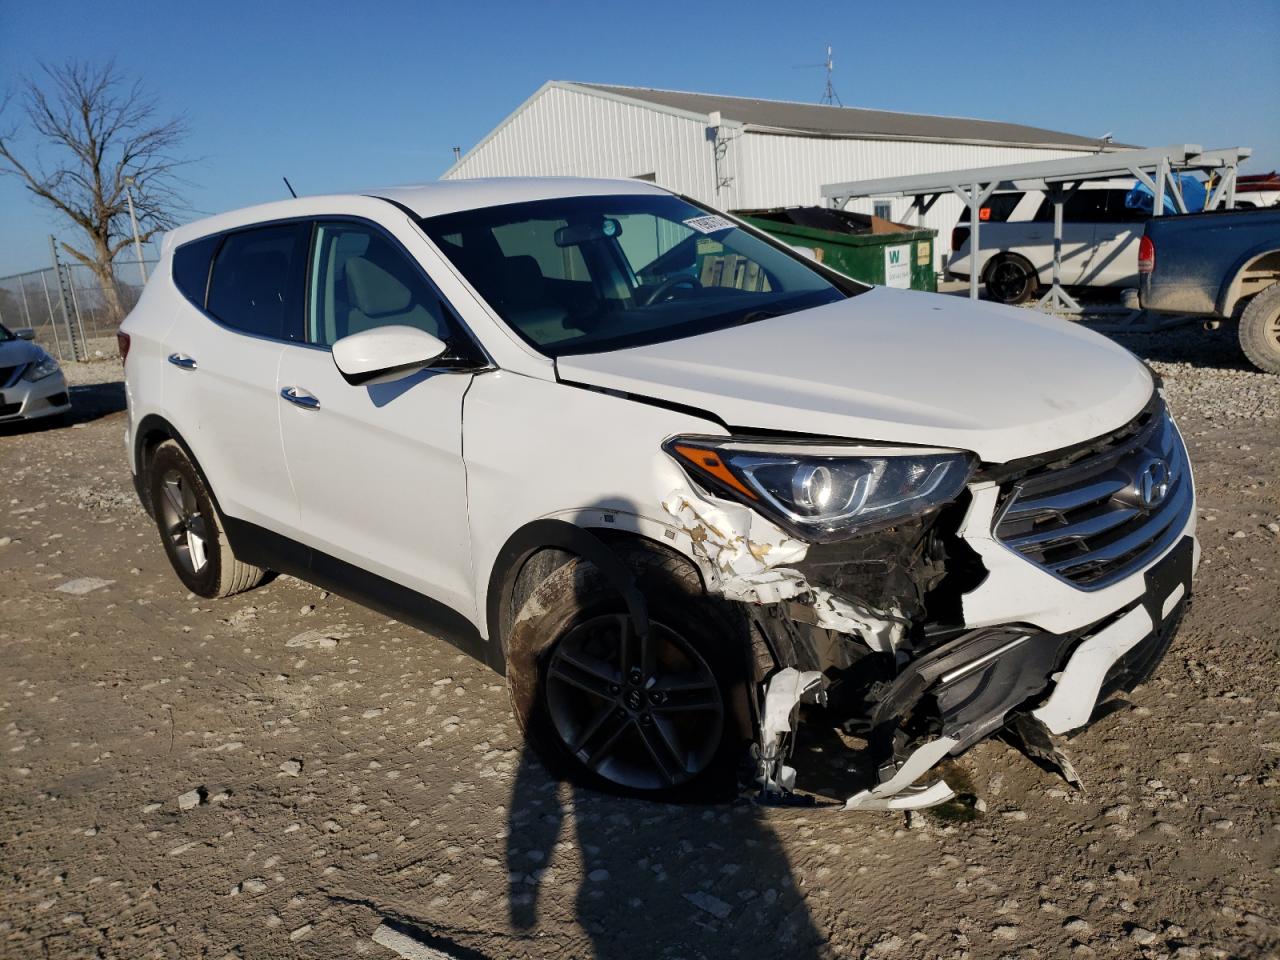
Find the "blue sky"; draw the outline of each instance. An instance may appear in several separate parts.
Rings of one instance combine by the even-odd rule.
[[[807,101],[820,98],[824,76],[818,64],[829,42],[835,47],[835,87],[846,105],[1006,120],[1148,145],[1176,142],[1252,146],[1256,154],[1245,173],[1280,168],[1280,1],[1245,0],[1222,7],[1180,2],[1130,8],[1118,3],[934,3],[929,0],[883,3],[590,3],[238,2],[201,4],[0,0],[0,91],[47,60],[115,58],[123,69],[144,79],[171,112],[185,114],[191,126],[188,200],[196,216],[283,196],[282,173],[303,193],[436,179],[450,163],[453,144],[468,149],[547,79],[581,80]],[[47,265],[47,233],[74,234],[8,178],[0,178],[0,275]]]

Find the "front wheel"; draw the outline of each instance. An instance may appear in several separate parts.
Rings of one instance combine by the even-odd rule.
[[[560,567],[533,591],[517,616],[507,642],[508,683],[516,716],[529,742],[552,772],[567,779],[611,792],[660,800],[723,800],[733,795],[749,729],[746,705],[746,634],[742,618],[720,601],[704,596],[697,572],[684,559],[626,544],[618,550],[632,567],[652,620],[647,636],[640,636],[621,598],[592,563],[576,559]]]
[[[1253,365],[1266,372],[1280,375],[1280,282],[1268,287],[1251,299],[1240,318],[1238,336],[1243,352]]]

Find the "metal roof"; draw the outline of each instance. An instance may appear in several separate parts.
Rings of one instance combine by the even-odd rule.
[[[1028,146],[1050,148],[1101,150],[1118,149],[1126,146],[1086,137],[1024,125],[968,118],[903,113],[888,111],[592,83],[561,82],[556,85],[585,92],[595,92],[699,117],[719,112],[724,120],[740,124],[750,131],[788,135],[875,139],[892,139]]]
[[[1214,170],[1237,164],[1251,155],[1250,148],[1234,148],[1205,151],[1199,145],[1180,144],[1156,148],[1118,151],[1101,155],[1028,162],[822,185],[821,195],[839,205],[857,197],[896,197],[919,196],[970,188],[974,183],[983,186],[992,185],[1000,189],[1046,189],[1048,185],[1092,179],[1108,179],[1128,176],[1143,180],[1141,172],[1164,163],[1174,170]]]
[[[670,192],[650,183],[633,179],[564,177],[499,177],[441,181],[424,184],[366,190],[367,195],[392,200],[412,210],[416,215],[424,217],[521,202],[584,196],[607,196],[641,194],[666,194]]]

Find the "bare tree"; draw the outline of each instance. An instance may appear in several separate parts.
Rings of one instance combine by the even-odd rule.
[[[113,267],[116,256],[133,242],[125,192],[127,180],[131,187],[140,235],[144,242],[174,224],[173,213],[183,208],[176,171],[187,161],[175,155],[188,133],[181,118],[160,119],[157,103],[137,81],[129,82],[111,61],[100,67],[73,60],[61,66],[44,66],[42,79],[27,78],[21,86],[20,107],[25,120],[0,135],[0,173],[18,176],[30,192],[71,220],[88,235],[82,249],[62,241],[64,251],[90,268],[99,280],[108,312],[117,323],[124,313]],[[35,150],[20,160],[14,145],[24,126],[57,157],[42,161]]]

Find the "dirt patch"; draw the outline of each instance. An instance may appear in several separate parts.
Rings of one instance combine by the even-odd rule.
[[[98,364],[72,381],[104,400],[72,427],[0,433],[0,723],[4,726],[0,781],[0,956],[315,957],[392,956],[370,938],[383,918],[456,946],[459,957],[847,957],[1274,956],[1280,947],[1276,890],[1280,720],[1276,697],[1280,578],[1280,404],[1251,399],[1275,386],[1250,377],[1248,407],[1223,409],[1238,372],[1160,359],[1197,471],[1204,559],[1194,601],[1172,650],[1150,683],[1068,746],[1087,790],[1082,794],[996,741],[983,744],[957,762],[976,803],[964,819],[799,809],[659,807],[572,790],[552,782],[524,752],[500,678],[441,642],[288,577],[224,602],[190,597],[170,572],[154,529],[129,494],[117,366]],[[88,578],[106,583],[80,594],[57,588]],[[847,760],[834,751],[821,756],[834,770]]]

